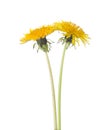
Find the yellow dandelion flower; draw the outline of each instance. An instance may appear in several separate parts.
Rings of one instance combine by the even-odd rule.
[[[65,41],[70,42],[75,46],[77,42],[79,45],[79,40],[81,40],[84,44],[88,43],[89,36],[87,36],[89,35],[85,33],[82,28],[81,28],[75,24],[71,22],[61,21],[63,22],[58,22],[54,23],[55,30],[56,29],[60,31],[64,32],[65,39],[63,40],[67,40]]]
[[[54,32],[55,28],[54,30],[54,26],[50,25],[46,26],[42,26],[41,28],[37,28],[33,30],[29,30],[31,31],[29,33],[24,35],[24,37],[20,39],[21,43],[22,44],[26,43],[26,42],[31,40],[36,41],[42,38],[42,39],[45,38],[45,37],[53,32]]]

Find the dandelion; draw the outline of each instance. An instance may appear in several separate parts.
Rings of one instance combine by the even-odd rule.
[[[65,54],[66,50],[70,45],[75,46],[76,46],[77,42],[79,46],[79,42],[82,41],[82,42],[85,46],[88,42],[88,38],[89,40],[88,34],[85,33],[82,28],[81,28],[75,24],[71,22],[67,22],[63,21],[61,22],[55,22],[54,25],[55,29],[61,31],[62,31],[63,35],[64,36],[60,38],[59,41],[63,41],[61,42],[65,43],[65,45],[63,51],[61,62],[59,77],[58,92],[58,111],[57,126],[58,130],[61,130],[61,97],[62,81],[63,69]]]
[[[31,41],[31,40],[36,42],[35,44],[34,42],[33,49],[37,43],[38,47],[38,49],[41,49],[45,54],[48,66],[49,74],[50,74],[51,88],[52,97],[53,105],[53,112],[54,116],[53,114],[54,120],[54,130],[57,130],[57,119],[56,110],[55,91],[53,78],[52,71],[49,58],[48,53],[50,49],[50,44],[51,42],[47,40],[46,36],[47,36],[55,31],[55,30],[54,26],[50,25],[46,26],[43,26],[39,28],[33,29],[35,30],[30,30],[30,32],[24,35],[24,37],[20,39],[21,44],[23,44],[29,41]]]
[[[63,32],[64,37],[60,38],[60,40],[62,40],[64,42],[72,43],[73,46],[77,45],[75,44],[78,43],[78,45],[81,40],[83,43],[84,44],[88,43],[88,38],[89,40],[88,34],[85,33],[82,28],[81,28],[75,24],[71,22],[61,21],[63,22],[58,22],[54,23],[55,29],[56,29]]]

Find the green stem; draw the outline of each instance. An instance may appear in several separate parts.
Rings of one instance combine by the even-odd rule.
[[[53,77],[52,72],[52,71],[49,59],[47,52],[45,52],[48,66],[50,77],[51,84],[52,98],[53,107],[54,119],[54,130],[57,130],[57,119],[56,106],[55,92],[54,85]]]
[[[59,78],[58,91],[58,119],[56,120],[58,120],[57,124],[58,123],[57,125],[59,126],[57,126],[58,130],[61,130],[61,96],[62,82],[62,78],[63,68],[65,55],[66,49],[68,45],[67,44],[66,42],[65,44],[62,56],[60,70]]]

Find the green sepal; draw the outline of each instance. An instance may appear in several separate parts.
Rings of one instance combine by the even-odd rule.
[[[36,43],[33,44],[33,50],[36,46]]]

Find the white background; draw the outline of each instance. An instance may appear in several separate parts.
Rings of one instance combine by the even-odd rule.
[[[1,0],[0,3],[0,130],[53,130],[53,119],[52,108],[51,91],[48,70],[44,53],[40,51],[38,53],[32,49],[32,42],[28,43],[24,45],[20,45],[19,39],[23,36],[24,33],[28,32],[30,28],[35,28],[45,24],[50,24],[56,21],[64,20],[73,22],[82,27],[85,31],[91,37],[90,44],[85,47],[82,45],[75,49],[70,47],[66,54],[65,60],[63,77],[62,102],[62,130],[109,130],[109,61],[109,15],[109,11],[108,0]],[[59,68],[62,50],[62,45],[55,43],[52,48],[52,50],[49,54],[53,70],[55,82],[56,94],[57,92],[58,78]],[[57,33],[53,36],[53,40],[57,41]]]

